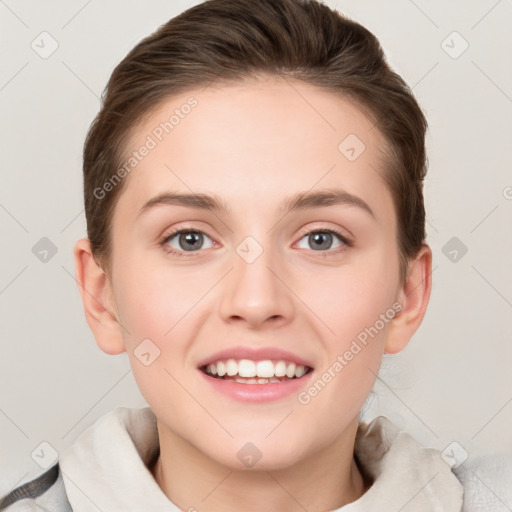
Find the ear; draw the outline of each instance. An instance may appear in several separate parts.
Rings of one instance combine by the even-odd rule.
[[[432,255],[431,249],[428,245],[424,244],[417,256],[409,265],[407,276],[399,292],[398,302],[402,305],[401,311],[391,320],[387,335],[384,353],[396,353],[401,351],[408,343],[421,324],[427,309],[431,291]]]
[[[74,249],[75,276],[78,283],[87,322],[94,335],[98,346],[107,354],[119,354],[126,351],[121,330],[121,326],[118,321],[110,282],[104,271],[97,263],[92,253],[89,239],[82,239],[76,242]]]

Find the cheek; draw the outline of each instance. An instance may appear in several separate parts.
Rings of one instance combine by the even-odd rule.
[[[204,292],[200,283],[197,278],[193,279],[185,272],[177,271],[170,272],[166,267],[136,261],[132,262],[127,261],[125,267],[125,272],[119,274],[117,290],[119,313],[129,332],[127,340],[133,349],[142,339],[149,338],[162,347],[170,338],[176,338],[175,332],[187,315],[198,302]]]
[[[366,399],[373,385],[379,370],[389,323],[397,313],[392,307],[395,302],[395,296],[397,277],[387,268],[386,259],[380,254],[371,259],[360,260],[360,264],[341,267],[336,271],[332,268],[317,272],[315,279],[304,282],[303,296],[308,297],[307,305],[321,320],[315,322],[319,327],[319,339],[322,340],[327,358],[319,369],[317,378],[299,399],[299,403],[306,404],[315,403],[314,407],[324,410],[330,410],[332,415],[340,418],[349,411],[355,415]],[[337,406],[332,410],[332,403]]]
[[[134,375],[140,386],[144,389],[144,380],[153,379],[165,368],[164,359],[170,345],[169,340],[173,341],[173,353],[180,348],[176,344],[178,339],[174,334],[173,326],[179,324],[179,320],[185,313],[187,301],[175,291],[184,287],[175,280],[172,288],[170,285],[170,280],[164,272],[160,272],[151,265],[138,260],[131,256],[117,263],[117,272],[115,278],[115,291],[117,307],[127,353],[129,355]]]
[[[392,307],[391,295],[370,287],[366,287],[359,280],[357,290],[347,286],[338,292],[338,300],[325,303],[322,312],[322,320],[335,332],[323,336],[322,340],[327,358],[317,370],[315,377],[306,388],[297,397],[298,402],[304,409],[305,418],[315,410],[315,414],[325,418],[325,433],[327,437],[336,435],[337,429],[348,418],[355,418],[359,413],[373,386],[380,367],[388,326],[395,313]]]
[[[355,338],[377,322],[392,306],[395,301],[397,277],[387,266],[386,259],[382,255],[371,260],[366,258],[355,265],[341,266],[337,269],[333,268],[321,268],[315,273],[315,277],[302,280],[301,297],[305,297],[304,304],[315,313],[321,322],[327,329],[322,330],[327,334],[322,337],[329,340],[330,349],[343,350]],[[386,331],[379,322],[379,331]]]
[[[139,389],[148,404],[156,411],[164,411],[173,418],[186,408],[188,397],[182,392],[179,383],[184,381],[184,359],[191,334],[187,329],[187,312],[191,311],[201,295],[185,283],[176,273],[172,278],[152,267],[152,271],[146,271],[144,266],[138,266],[136,271],[126,273],[121,279],[117,291],[120,298],[118,305],[119,314],[128,332],[124,332],[125,343],[133,374]]]

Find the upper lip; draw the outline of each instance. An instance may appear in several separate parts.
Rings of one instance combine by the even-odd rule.
[[[224,361],[230,359],[240,360],[241,359],[247,359],[256,361],[267,360],[283,360],[312,368],[312,363],[301,357],[291,352],[275,347],[263,347],[257,348],[245,346],[235,346],[217,352],[207,357],[199,362],[198,367],[200,368],[219,361]]]

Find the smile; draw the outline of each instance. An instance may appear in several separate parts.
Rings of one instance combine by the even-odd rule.
[[[217,361],[201,367],[201,371],[207,375],[217,379],[228,381],[232,381],[243,384],[259,384],[280,383],[295,379],[299,379],[312,370],[310,367],[283,360],[264,360],[256,361],[248,359],[229,359]]]

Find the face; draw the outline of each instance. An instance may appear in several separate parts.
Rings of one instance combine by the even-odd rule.
[[[267,78],[193,91],[169,99],[136,129],[130,141],[130,150],[145,154],[130,172],[113,217],[112,289],[117,320],[123,325],[124,342],[138,386],[159,420],[160,433],[185,442],[199,452],[227,466],[240,468],[246,455],[261,454],[260,468],[284,468],[346,440],[347,432],[357,424],[358,414],[376,378],[400,288],[396,235],[397,223],[391,196],[382,179],[384,139],[366,116],[348,100],[297,81]],[[165,124],[174,113],[171,129]]]

